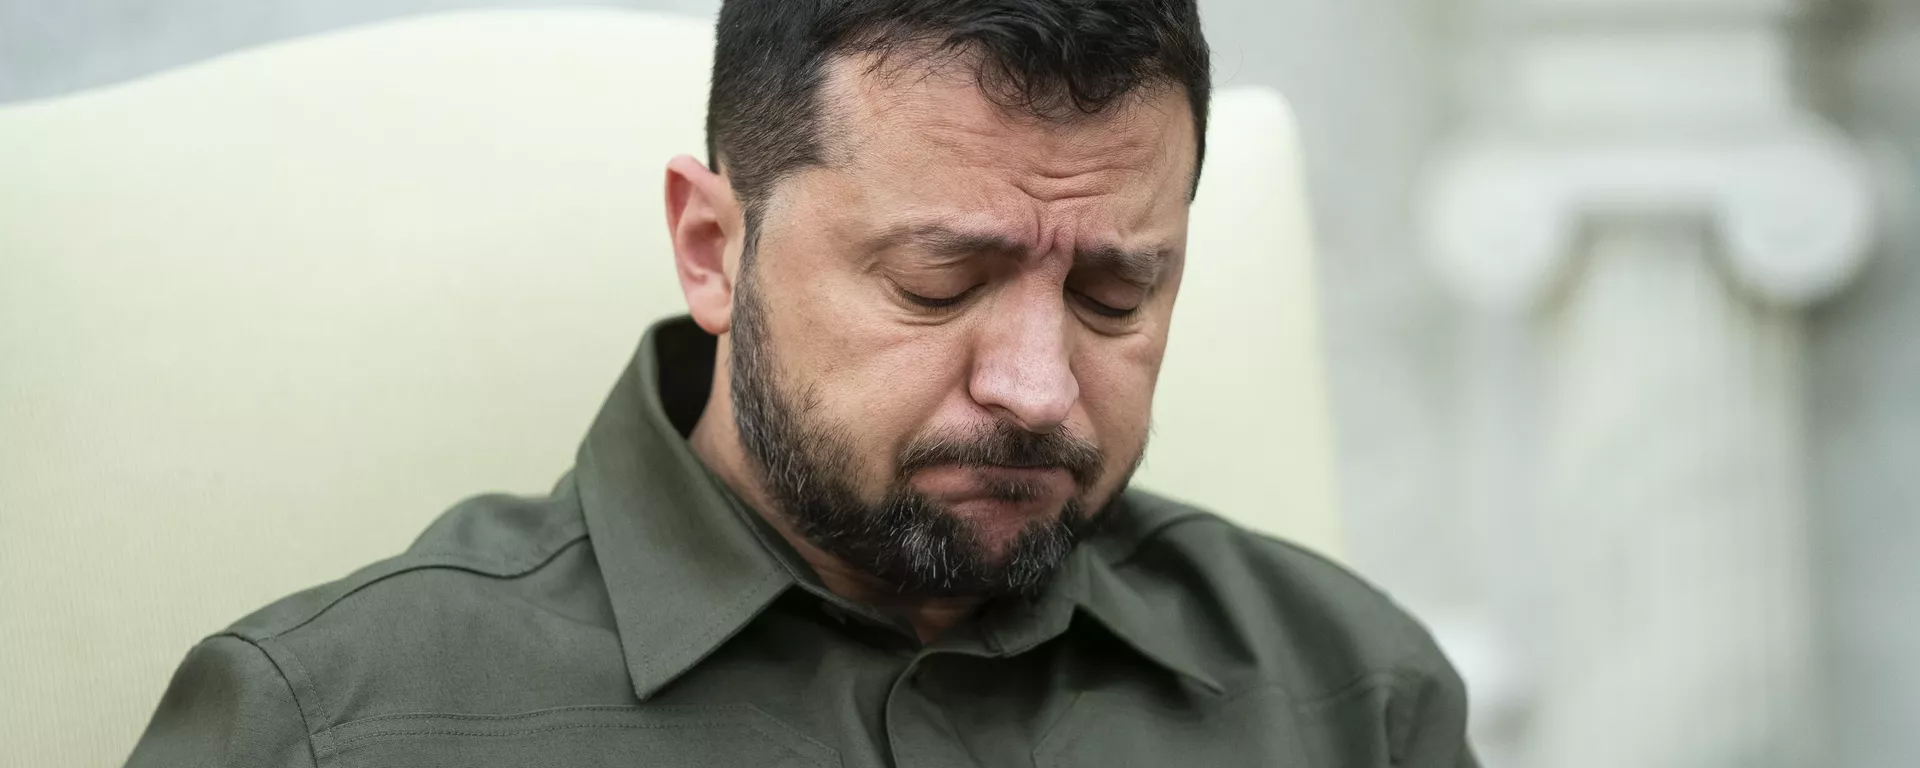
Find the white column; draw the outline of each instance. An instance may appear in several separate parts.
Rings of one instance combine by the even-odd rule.
[[[1490,511],[1510,532],[1490,555],[1534,569],[1522,590],[1504,593],[1504,642],[1521,662],[1503,676],[1523,675],[1520,728],[1499,750],[1517,764],[1570,768],[1732,768],[1818,765],[1818,712],[1812,701],[1799,310],[1843,287],[1866,257],[1872,214],[1869,180],[1855,150],[1839,133],[1796,105],[1793,55],[1784,28],[1797,6],[1768,0],[1488,0],[1461,57],[1470,119],[1460,138],[1439,152],[1422,210],[1431,252],[1443,277],[1481,317],[1481,338],[1501,339],[1498,327],[1527,339],[1477,378],[1481,402],[1511,401],[1513,408],[1481,407],[1467,428],[1480,497],[1500,500]]]
[[[1807,632],[1808,599],[1799,435],[1799,333],[1793,311],[1764,305],[1732,289],[1714,263],[1707,232],[1687,221],[1633,218],[1596,225],[1580,276],[1544,318],[1547,381],[1547,483],[1543,547],[1553,556],[1545,582],[1555,597],[1541,614],[1550,646],[1540,678],[1539,764],[1559,766],[1813,766]]]

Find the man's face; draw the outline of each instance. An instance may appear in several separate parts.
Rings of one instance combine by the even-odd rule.
[[[948,72],[874,72],[861,59],[838,61],[824,89],[826,162],[786,178],[769,198],[755,250],[736,287],[732,347],[732,389],[741,440],[761,466],[769,493],[799,530],[822,549],[907,591],[933,595],[1036,591],[1125,484],[1145,448],[1151,402],[1183,262],[1195,143],[1190,107],[1179,89],[1151,89],[1104,113],[1063,122],[1038,120],[999,108],[967,78]]]

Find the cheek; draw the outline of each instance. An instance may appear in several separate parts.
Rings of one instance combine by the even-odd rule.
[[[1081,391],[1081,402],[1092,430],[1092,437],[1098,441],[1111,463],[1119,465],[1132,457],[1145,442],[1149,426],[1152,400],[1164,343],[1158,335],[1140,334],[1119,338],[1099,338],[1082,345],[1075,368]],[[1114,466],[1115,470],[1124,471],[1124,466]]]
[[[963,395],[968,355],[957,328],[902,326],[860,286],[817,277],[787,297],[785,318],[777,319],[779,348],[788,385],[797,394],[809,394],[810,420],[834,425],[851,439],[859,459],[875,477],[887,474],[904,446],[938,423],[941,410]]]

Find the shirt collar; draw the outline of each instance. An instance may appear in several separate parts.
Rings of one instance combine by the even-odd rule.
[[[637,697],[646,699],[697,663],[743,627],[794,581],[731,512],[722,489],[691,449],[663,403],[663,393],[684,394],[694,386],[685,378],[711,378],[711,341],[703,374],[693,360],[703,332],[684,317],[663,321],[649,330],[592,426],[578,456],[577,473],[587,527],[610,596],[623,651]],[[677,377],[673,382],[662,382],[662,373]]]
[[[1156,531],[1142,530],[1141,520],[1132,513],[1127,494],[1112,512],[1109,531],[1075,550],[1078,572],[1066,574],[1077,604],[1111,632],[1142,655],[1168,669],[1193,680],[1216,694],[1224,693],[1224,686],[1202,665],[1195,645],[1181,638],[1169,613],[1155,608],[1137,588],[1124,577],[1125,563],[1131,559],[1143,541]]]
[[[1133,512],[1130,493],[1123,495],[1101,533],[1077,546],[1045,595],[1021,616],[987,616],[993,641],[1009,654],[1022,652],[1066,631],[1076,614],[1083,614],[1146,659],[1197,683],[1218,695],[1225,687],[1202,665],[1196,647],[1180,638],[1168,614],[1156,609],[1124,575],[1125,563],[1133,557],[1140,544],[1153,534]]]
[[[645,700],[698,663],[758,615],[782,593],[812,575],[783,542],[768,542],[756,524],[693,452],[685,439],[705,402],[713,371],[714,339],[684,316],[661,321],[649,330],[603,406],[579,452],[576,474],[587,526],[609,594],[625,659],[638,697]],[[1149,660],[1218,692],[1221,688],[1188,647],[1115,568],[1142,538],[1123,501],[1108,531],[1078,547],[1049,591],[1035,604],[1004,609],[988,619],[990,640],[1005,653],[1020,653],[1066,631],[1075,613],[1083,611]]]

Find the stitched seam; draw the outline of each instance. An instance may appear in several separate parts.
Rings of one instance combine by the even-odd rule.
[[[1422,679],[1419,675],[1403,670],[1394,669],[1371,672],[1346,683],[1329,693],[1296,704],[1296,709],[1304,712],[1322,710],[1335,706],[1356,695],[1365,693],[1386,685],[1409,682],[1417,683]]]
[[[335,731],[380,721],[435,720],[463,722],[505,722],[562,714],[601,712],[632,714],[649,713],[684,713],[684,722],[649,724],[621,723],[590,723],[547,726],[514,732],[491,732],[500,736],[566,728],[611,728],[662,729],[711,727],[715,726],[748,728],[780,747],[795,751],[779,741],[778,735],[789,735],[830,754],[837,755],[838,751],[752,704],[728,705],[659,705],[643,707],[628,705],[579,705],[501,714],[447,713],[399,713],[363,718],[329,728],[327,732],[330,738]],[[463,732],[440,730],[419,731],[379,731],[346,738],[336,743],[343,744],[392,735],[439,733],[458,735]],[[717,715],[743,714],[749,717],[722,718]]]
[[[306,618],[282,630],[250,637],[230,629],[226,634],[245,640],[266,652],[262,644],[280,639],[286,635],[314,621],[350,596],[379,582],[408,572],[438,568],[462,570],[496,578],[508,579],[522,577],[586,539],[583,533],[556,547],[536,564],[512,576],[499,576],[443,564],[420,564],[407,566],[370,579],[333,598]],[[298,668],[321,713],[325,718],[323,722],[332,723],[338,718],[338,713],[329,714],[319,700],[322,696],[290,651],[286,653],[288,663]],[[305,723],[311,740],[316,733],[310,721]],[[308,719],[303,706],[303,721]],[[331,726],[324,733],[331,734]],[[280,664],[275,660],[277,670]],[[296,693],[295,701],[300,701]]]
[[[588,538],[583,530],[540,557],[510,562],[498,560],[491,564],[500,565],[495,571],[482,570],[471,563],[433,562],[412,562],[419,560],[456,554],[471,558],[471,553],[407,553],[387,561],[394,569],[368,578],[333,597],[306,617],[282,629],[258,634],[259,639],[269,639],[283,636],[311,623],[353,595],[383,581],[414,571],[440,569],[462,571],[496,579],[507,580],[523,577],[550,562],[562,553]]]
[[[714,613],[715,619],[707,623],[706,627],[689,640],[678,645],[679,655],[685,655],[686,649],[693,648],[695,658],[673,665],[679,669],[672,676],[677,677],[699,659],[716,648],[719,638],[741,630],[747,622],[734,615],[756,598],[766,599],[762,594],[767,586],[786,580],[786,573],[782,570],[776,569],[756,585]],[[668,679],[659,679],[658,670],[662,668],[652,655],[642,657],[641,666],[649,687],[647,693],[649,697],[667,684]]]
[[[1397,683],[1420,683],[1422,676],[1404,670],[1397,669],[1373,673],[1349,685],[1343,690],[1297,705],[1294,710],[1296,715],[1311,714],[1330,709],[1366,693],[1375,691],[1384,687],[1390,689]],[[1395,766],[1401,764],[1398,758],[1406,738],[1405,729],[1412,726],[1401,722],[1397,729],[1390,723],[1387,735],[1389,758]]]
[[[1049,765],[1062,765],[1062,757],[1070,753],[1069,748],[1085,740],[1091,732],[1090,725],[1091,716],[1076,710],[1085,695],[1083,691],[1077,694],[1059,720],[1052,724],[1030,753],[1037,762],[1044,751],[1052,756]],[[1226,708],[1251,695],[1269,690],[1278,690],[1291,699],[1291,693],[1282,685],[1276,682],[1264,681],[1258,684],[1247,686],[1217,698],[1209,705],[1205,713],[1183,712],[1177,719],[1184,725],[1201,723]],[[1060,736],[1062,742],[1056,746],[1049,745],[1048,741],[1064,728]],[[1071,718],[1076,722],[1068,723]]]
[[[293,652],[273,638],[264,638],[258,644],[282,669],[288,677],[298,703],[303,693],[310,700],[310,708],[322,718],[320,722],[328,722],[324,700],[314,685],[311,675]],[[309,704],[302,704],[302,709],[304,724],[308,729],[316,756],[316,764],[321,756],[330,756],[332,751],[330,731],[316,731],[311,717],[307,713]],[[323,737],[327,748],[323,750],[320,741]]]
[[[1293,694],[1285,685],[1274,681],[1263,681],[1257,684],[1246,686],[1240,689],[1226,694],[1217,699],[1208,708],[1217,711],[1233,704],[1242,699],[1252,695],[1270,690],[1278,690],[1291,699]],[[1194,715],[1193,719],[1198,720],[1212,715]]]
[[[668,724],[572,724],[548,726],[510,731],[470,731],[431,729],[388,731],[352,737],[340,741],[344,745],[386,737],[432,735],[447,736],[510,737],[569,730],[597,729],[652,730],[672,730],[736,725],[723,721]],[[790,752],[792,750],[771,740],[756,731],[754,735]],[[351,745],[344,749],[353,749]]]
[[[420,729],[397,731],[381,731],[352,737],[339,741],[341,752],[355,748],[354,743],[387,737],[440,735],[447,736],[509,737],[570,730],[595,729],[658,730],[698,729],[719,727],[745,729],[769,744],[812,764],[821,765],[820,760],[781,741],[780,734],[789,735],[812,746],[837,763],[839,752],[752,705],[722,705],[711,707],[665,707],[661,709],[705,713],[739,712],[757,716],[747,719],[694,718],[685,722],[650,724],[618,723],[594,723],[568,724],[504,731],[471,731],[440,729]],[[558,712],[599,711],[641,712],[643,708],[614,705],[589,705],[585,706],[556,708],[512,715],[479,715],[465,714],[439,715],[422,713],[381,716],[354,722],[384,719],[413,718],[432,718],[470,721],[535,716]],[[769,728],[778,729],[770,733]]]
[[[260,644],[250,639],[231,632],[223,632],[213,637],[231,637],[244,643],[253,648],[274,667],[276,673],[287,688],[289,695],[300,715],[302,728],[305,735],[310,759],[317,768],[320,758],[313,737],[314,731],[307,713],[307,708],[279,659]]]
[[[501,714],[441,713],[401,713],[371,716],[343,723],[332,728],[339,729],[372,722],[393,720],[426,719],[489,721],[502,721],[561,713],[588,712],[642,712],[644,708],[625,705],[581,705]],[[706,706],[698,710],[710,710]]]
[[[1055,718],[1046,728],[1035,743],[1035,753],[1043,748],[1054,735],[1074,714],[1081,699],[1086,695],[1086,691],[1076,691],[1072,698]]]
[[[763,738],[778,742],[774,736],[766,733],[765,727],[776,727],[783,733],[789,734],[814,746],[833,757],[835,763],[839,763],[839,751],[821,741],[817,740],[783,720],[752,704],[741,705],[742,709],[758,714],[760,719],[748,722],[748,726],[761,733]],[[797,751],[781,743],[782,747],[797,753]]]

